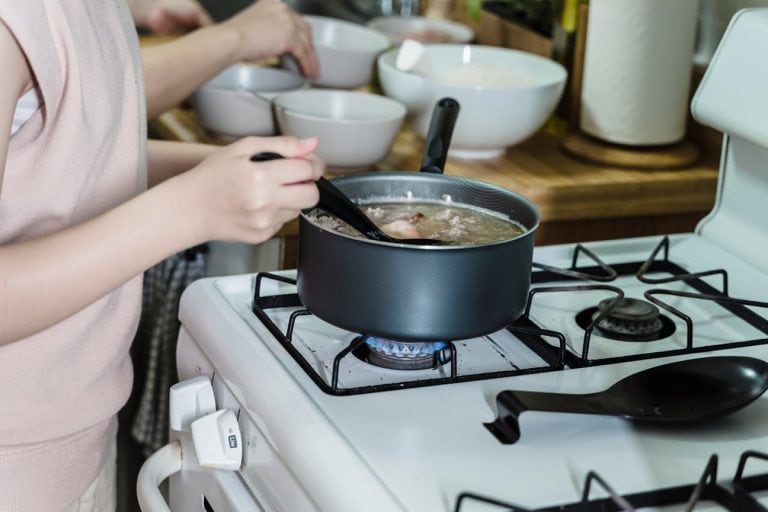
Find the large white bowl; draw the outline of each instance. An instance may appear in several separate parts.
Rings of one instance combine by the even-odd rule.
[[[302,76],[286,70],[246,64],[236,64],[229,67],[199,88],[193,96],[192,100],[200,125],[215,135],[226,139],[254,135],[262,136],[273,135],[276,131],[272,113],[271,100],[280,93],[307,87],[308,83]]]
[[[414,39],[423,43],[468,43],[472,41],[475,35],[472,29],[467,25],[450,20],[417,16],[381,16],[368,21],[367,26],[385,34],[393,44],[398,44],[407,39]]]
[[[320,142],[316,153],[330,167],[356,168],[370,166],[383,159],[389,151],[400,128],[406,113],[405,107],[395,100],[379,95],[355,91],[323,89],[308,89],[282,94],[275,99],[274,105],[277,122],[282,133],[299,137],[318,137]]]
[[[318,78],[311,81],[314,85],[331,88],[354,89],[368,84],[371,80],[377,56],[391,45],[389,39],[377,31],[358,24],[333,18],[305,15],[304,19],[309,23],[312,29],[313,39],[320,69]],[[283,58],[283,65],[294,71],[298,71],[298,65],[292,57]]]
[[[448,154],[466,158],[490,158],[502,155],[506,148],[522,141],[534,134],[552,113],[562,94],[567,76],[566,69],[555,61],[520,51],[490,46],[435,44],[425,46],[425,54],[434,75],[429,77],[397,69],[395,63],[398,47],[381,54],[377,62],[380,83],[385,93],[406,105],[415,129],[422,137],[426,136],[434,104],[442,97],[452,97],[460,103],[460,110]]]

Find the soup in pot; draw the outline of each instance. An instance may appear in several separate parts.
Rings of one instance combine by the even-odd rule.
[[[497,212],[477,207],[440,201],[401,201],[393,200],[367,202],[359,205],[369,218],[385,233],[395,238],[427,238],[440,240],[451,245],[480,245],[512,239],[524,233],[526,228]],[[312,221],[325,228],[354,237],[365,238],[362,234],[341,220],[321,210],[316,209],[308,216]]]

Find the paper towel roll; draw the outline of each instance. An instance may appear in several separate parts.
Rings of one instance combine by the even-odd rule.
[[[606,141],[630,145],[662,145],[680,141],[685,134],[698,5],[698,0],[590,0],[581,99],[580,130]]]

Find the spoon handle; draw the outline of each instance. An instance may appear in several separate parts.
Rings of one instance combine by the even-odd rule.
[[[281,154],[273,152],[260,152],[255,154],[250,157],[250,161],[259,162],[275,160],[285,158]]]
[[[499,393],[496,398],[498,413],[497,419],[484,425],[502,444],[512,444],[518,441],[520,437],[519,417],[523,412],[531,410],[555,412],[591,414],[609,414],[601,393],[581,394],[568,394],[506,390]]]
[[[421,164],[420,171],[438,174],[443,173],[451,139],[460,108],[459,104],[454,98],[446,97],[439,100],[433,110],[425,145],[425,152]]]
[[[320,177],[316,182],[320,195],[318,206],[339,218],[350,224],[353,228],[362,233],[368,238],[376,240],[391,241],[391,239],[386,235],[343,193],[334,185],[324,177]]]

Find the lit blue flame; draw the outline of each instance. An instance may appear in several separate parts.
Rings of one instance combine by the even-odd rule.
[[[390,357],[413,358],[423,358],[432,356],[436,352],[445,349],[448,345],[444,342],[404,342],[372,337],[366,338],[366,343],[372,350]]]

